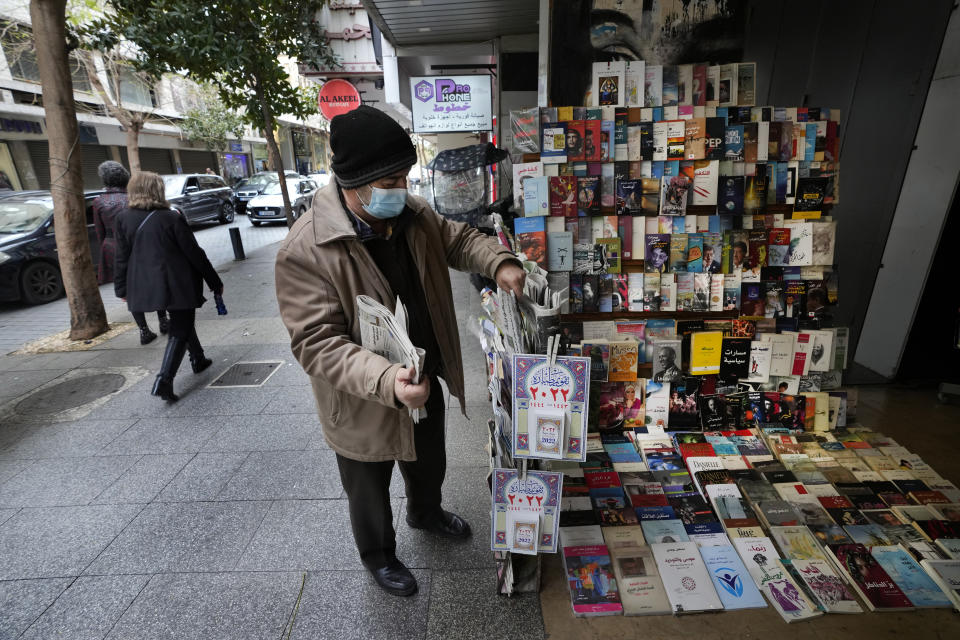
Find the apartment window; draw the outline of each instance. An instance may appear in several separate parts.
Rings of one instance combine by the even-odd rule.
[[[116,86],[118,79],[120,98],[123,103],[143,106],[151,108],[157,106],[156,94],[151,86],[143,81],[140,75],[131,67],[125,64],[115,65],[114,71],[119,77],[111,79]]]
[[[13,77],[19,80],[38,83],[41,81],[36,56],[36,52],[32,32],[27,26],[6,22],[0,22],[0,44]],[[80,57],[90,55],[86,52],[72,51],[69,56],[70,69],[74,90],[91,93],[92,89],[83,63]]]

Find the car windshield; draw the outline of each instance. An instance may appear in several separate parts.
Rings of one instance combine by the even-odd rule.
[[[52,203],[41,201],[27,201],[29,202],[0,203],[0,234],[8,234],[27,233],[35,230],[46,221],[52,211]]]
[[[260,188],[268,185],[272,182],[276,182],[277,180],[276,174],[258,174],[246,179],[237,186],[241,187]]]
[[[168,198],[179,196],[183,193],[183,188],[187,177],[178,175],[168,175],[163,177],[165,189],[165,196]]]
[[[279,181],[272,183],[265,188],[263,192],[266,195],[275,195],[281,193],[281,186]],[[287,185],[288,193],[295,193],[298,183],[294,180],[288,180]]]

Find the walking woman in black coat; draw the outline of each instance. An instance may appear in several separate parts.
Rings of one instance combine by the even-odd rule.
[[[105,161],[99,165],[98,172],[106,191],[95,198],[92,204],[94,224],[100,246],[100,255],[97,274],[99,284],[105,284],[113,281],[116,249],[115,232],[115,221],[118,214],[128,208],[126,188],[131,175],[120,163],[113,161]],[[152,332],[143,313],[133,312],[133,317],[140,330],[140,345],[145,345],[156,339],[156,334]],[[168,319],[164,309],[157,312],[159,323],[159,329],[162,334],[168,334]]]
[[[132,177],[127,188],[129,208],[118,215],[116,223],[117,247],[114,284],[116,295],[126,301],[131,312],[168,311],[170,321],[168,342],[160,370],[151,393],[169,402],[179,400],[173,389],[173,380],[188,348],[193,372],[198,374],[213,363],[205,357],[195,329],[195,312],[205,301],[203,294],[204,280],[214,293],[222,293],[222,282],[182,216],[171,209],[165,199],[164,182],[158,174],[151,172],[138,172]]]

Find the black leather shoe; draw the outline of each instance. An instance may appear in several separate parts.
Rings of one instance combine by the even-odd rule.
[[[403,596],[410,596],[417,592],[418,588],[416,580],[410,571],[398,559],[393,559],[385,566],[375,569],[370,569],[371,574],[379,586],[392,595]]]
[[[149,344],[157,338],[157,335],[151,331],[149,327],[143,327],[139,329],[140,333],[140,344],[143,345]]]
[[[439,515],[433,518],[422,522],[416,521],[407,516],[406,521],[409,526],[416,529],[423,529],[440,536],[455,539],[463,539],[471,536],[471,527],[464,519],[457,515],[446,511],[441,511]]]

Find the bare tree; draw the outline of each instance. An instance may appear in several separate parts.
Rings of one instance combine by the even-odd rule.
[[[94,56],[87,52],[81,56],[91,87],[100,99],[107,114],[117,120],[124,130],[130,172],[141,171],[140,158],[140,134],[150,118],[150,109],[128,107],[122,99],[122,85],[126,82],[137,84],[149,90],[158,79],[143,72],[135,71],[119,50],[99,51],[99,57],[102,63],[110,89],[104,86]]]
[[[149,94],[152,103],[154,95],[154,88],[160,79],[160,75],[136,69],[130,62],[136,55],[136,49],[131,43],[121,40],[108,44],[94,38],[84,37],[84,25],[103,17],[103,3],[98,0],[68,0],[69,8],[68,26],[81,47],[86,50],[79,56],[92,89],[99,98],[106,113],[120,123],[125,133],[130,172],[140,171],[140,134],[148,122],[160,119],[155,116],[153,105],[135,104],[123,99],[125,86],[129,86]]]
[[[90,339],[106,331],[108,327],[106,313],[100,296],[90,251],[84,204],[79,137],[68,56],[66,26],[66,0],[32,0],[29,6],[35,38],[45,46],[37,48],[36,56],[43,90],[43,99],[49,143],[52,194],[54,205],[55,238],[61,270],[71,315],[70,338],[76,340]]]

